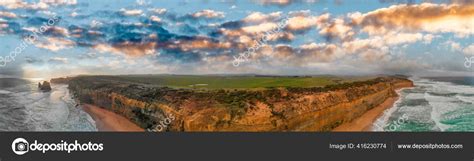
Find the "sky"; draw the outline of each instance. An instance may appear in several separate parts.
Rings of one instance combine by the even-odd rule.
[[[49,78],[84,74],[99,75],[142,74],[257,74],[280,75],[355,75],[400,74],[422,76],[430,76],[473,75],[474,65],[467,66],[468,61],[474,54],[474,0],[287,0],[111,0],[0,0],[0,77],[8,77]]]

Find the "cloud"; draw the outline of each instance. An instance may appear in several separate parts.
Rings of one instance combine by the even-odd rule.
[[[259,12],[253,12],[246,17],[241,20],[248,23],[258,23],[271,21],[275,21],[281,17],[282,13],[283,12],[274,12],[267,14],[266,14]]]
[[[461,47],[460,43],[452,41],[453,40],[449,40],[444,43],[444,44],[450,47],[451,51],[455,52],[460,51],[462,51],[462,47]]]
[[[324,23],[329,20],[329,14],[323,14],[320,16],[311,16],[307,10],[300,11],[293,11],[289,13],[290,17],[286,18],[288,19],[282,17],[282,12],[273,12],[266,14],[259,12],[254,12],[250,14],[246,17],[241,20],[240,24],[235,24],[243,26],[242,23],[253,24],[252,28],[257,26],[264,27],[263,24],[267,25],[271,23],[275,24],[276,23],[285,23],[287,30],[292,31],[301,31],[310,29],[311,27],[315,27],[320,26]]]
[[[462,50],[464,54],[469,55],[474,55],[474,44],[472,44],[468,46]]]
[[[139,16],[143,14],[143,11],[138,9],[130,10],[128,10],[124,8],[123,8],[119,10],[121,11],[119,12],[123,15],[128,16]]]
[[[424,39],[423,35],[420,33],[395,33],[391,32],[386,35],[383,36],[383,41],[384,39],[385,44],[391,45],[395,45],[407,43],[413,43]]]
[[[412,5],[395,5],[388,8],[377,9],[377,10],[363,14],[353,14],[352,19],[354,23],[362,27],[362,30],[370,34],[384,34],[390,31],[405,31],[409,32],[422,31],[433,33],[454,33],[463,36],[474,34],[474,20],[474,5],[441,4],[422,3],[424,4]]]
[[[154,42],[142,43],[134,42],[126,42],[118,43],[110,45],[108,44],[97,44],[92,47],[100,52],[108,52],[118,54],[123,54],[132,57],[138,57],[146,55],[151,55],[155,53],[155,51],[156,43]]]
[[[329,62],[333,61],[336,57],[336,52],[338,48],[335,44],[331,44],[321,43],[319,44],[315,43],[311,43],[309,44],[305,44],[300,46],[301,54],[303,54],[305,60],[316,62]]]
[[[168,10],[164,8],[151,8],[153,9],[148,9],[151,11],[157,14],[165,14]]]
[[[269,31],[273,29],[278,28],[278,25],[276,23],[268,22],[267,23],[257,24],[259,25],[248,26],[242,27],[242,30],[247,33],[253,34],[257,34]]]
[[[222,42],[214,41],[211,39],[203,37],[197,37],[192,40],[184,41],[179,41],[177,44],[173,45],[181,50],[186,51],[197,50],[195,49],[202,50],[211,50],[228,49],[232,47],[232,44],[227,42]]]
[[[5,11],[0,11],[0,17],[13,18],[17,18],[17,15],[14,13],[9,12]]]
[[[283,6],[288,5],[292,3],[292,0],[254,0],[257,2],[264,5],[276,5]]]
[[[430,44],[434,38],[436,38],[440,36],[436,36],[432,34],[426,34],[423,38],[424,44]]]
[[[472,4],[470,5],[474,4],[474,1],[470,0],[449,0],[449,2],[456,4]]]
[[[44,10],[49,8],[49,5],[43,2],[33,3],[23,2],[25,1],[19,0],[3,0],[1,1],[0,2],[0,6],[2,6],[8,9],[22,9],[39,10]]]
[[[205,10],[199,11],[192,14],[191,15],[192,17],[197,18],[205,18],[210,19],[219,18],[223,18],[225,17],[225,13],[223,12],[216,11],[207,9]]]
[[[8,29],[9,25],[8,26],[8,21],[4,20],[0,18],[0,36],[2,34],[6,34],[7,33],[6,29]]]
[[[46,41],[42,42],[38,41],[34,42],[34,44],[36,47],[45,49],[56,52],[60,50],[66,49],[75,46],[75,42],[65,39],[61,38],[50,37],[46,38]]]
[[[321,25],[322,23],[326,23],[329,17],[329,14],[324,14],[322,15],[317,17],[315,16],[304,16],[300,15],[289,18],[287,23],[287,28],[292,31],[306,30],[312,27],[316,27]]]
[[[390,32],[384,35],[372,36],[364,39],[360,38],[357,38],[353,40],[347,41],[342,43],[342,48],[348,53],[363,53],[369,50],[373,51],[376,50],[383,50],[393,46],[405,44],[409,44],[414,43],[420,41],[426,41],[433,38],[431,34],[424,35],[420,33],[404,33]],[[382,53],[388,53],[386,52],[379,52]]]
[[[96,59],[98,57],[97,54],[98,53],[90,52],[88,53],[82,54],[77,57],[79,59]]]
[[[396,55],[410,54],[404,51],[409,44],[424,43],[421,47],[429,47],[436,46],[434,39],[447,35],[470,36],[472,32],[472,5],[457,5],[463,3],[403,5],[399,4],[365,13],[325,13],[333,10],[316,11],[283,9],[271,6],[255,6],[260,8],[248,10],[240,6],[238,10],[227,10],[231,5],[222,7],[224,12],[207,9],[198,11],[193,7],[175,12],[165,8],[148,8],[144,5],[137,8],[128,8],[125,4],[115,10],[105,10],[100,8],[96,11],[88,13],[79,8],[86,5],[66,2],[66,0],[39,0],[33,1],[5,0],[0,2],[0,8],[21,7],[17,9],[0,11],[0,34],[15,34],[21,37],[31,29],[48,21],[45,15],[52,12],[18,10],[22,8],[27,9],[35,6],[65,7],[66,13],[61,10],[54,11],[60,15],[66,15],[61,23],[45,32],[44,37],[35,46],[55,52],[71,48],[86,51],[67,60],[55,59],[50,62],[72,62],[76,59],[93,62],[108,63],[117,70],[136,67],[121,63],[131,60],[139,62],[143,60],[149,61],[147,66],[160,66],[160,71],[191,71],[198,70],[204,72],[252,72],[256,71],[282,73],[286,72],[317,73],[343,72],[350,74],[354,71],[368,72],[380,70],[394,72],[402,61],[395,63],[390,61],[403,60]],[[252,56],[252,62],[236,70],[232,65],[233,56],[243,52],[257,43],[265,35],[268,40]],[[444,48],[451,48],[457,53],[472,53],[473,46],[462,47],[466,42],[457,38]],[[283,6],[291,5],[299,8],[295,2],[310,2],[303,0],[261,0],[260,4]],[[406,73],[412,65],[406,65],[401,70]],[[285,27],[278,26],[284,20],[288,20]],[[78,9],[73,9],[64,5],[77,5]],[[75,17],[67,16],[75,12],[79,13]],[[282,29],[277,32],[271,32],[278,28]],[[416,71],[422,68],[413,67]],[[103,60],[97,61],[102,56]],[[49,61],[46,57],[45,62]]]
[[[25,58],[25,62],[29,64],[40,64],[44,62],[42,59],[39,59],[35,57],[30,56],[26,56]]]
[[[47,61],[50,63],[64,64],[68,64],[68,58],[60,57],[55,57],[51,58]]]
[[[274,51],[274,55],[276,58],[283,59],[288,58],[294,55],[296,52],[291,46],[287,45],[279,44],[280,45],[276,45],[273,50]]]
[[[157,23],[162,22],[161,18],[157,17],[159,16],[152,15],[151,17],[150,15],[150,20],[155,22],[159,22]]]
[[[77,0],[40,0],[40,2],[48,4],[57,6],[58,5],[75,5],[77,4]]]
[[[4,0],[0,1],[0,6],[3,6],[9,9],[12,9],[21,8],[25,6],[26,6],[27,3],[22,1],[23,0]]]
[[[302,3],[311,4],[321,2],[328,2],[324,0],[253,0],[255,3],[263,5],[274,5],[282,7],[290,5],[294,3]],[[341,4],[342,2],[343,1],[337,0],[333,0],[335,4]]]
[[[49,28],[42,34],[47,35],[59,37],[68,37],[70,36],[69,31],[68,29],[56,26],[53,26]]]
[[[317,28],[321,28],[320,32],[318,33],[325,37],[327,41],[331,41],[337,38],[340,40],[345,41],[352,39],[355,34],[357,34],[353,30],[352,26],[346,23],[344,19],[340,18],[336,18],[330,22],[321,25]],[[328,21],[328,20],[324,18],[323,21]],[[327,16],[322,16],[325,17]]]

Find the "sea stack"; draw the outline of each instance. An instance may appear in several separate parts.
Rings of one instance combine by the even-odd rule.
[[[44,81],[42,85],[40,81],[40,83],[38,83],[38,88],[43,91],[45,92],[53,90],[52,89],[50,83],[48,81]]]

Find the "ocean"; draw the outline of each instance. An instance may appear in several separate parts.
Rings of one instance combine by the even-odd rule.
[[[75,107],[74,101],[70,96],[66,85],[52,85],[52,92],[43,92],[38,90],[38,83],[42,80],[40,79],[0,78],[0,131],[98,131],[93,120],[89,115],[80,109]]]
[[[383,115],[377,119],[372,128],[373,131],[451,131],[470,132],[474,131],[474,78],[470,77],[435,77],[431,78],[411,78],[416,87],[403,89],[398,92],[400,96],[398,100],[393,107],[385,111]]]

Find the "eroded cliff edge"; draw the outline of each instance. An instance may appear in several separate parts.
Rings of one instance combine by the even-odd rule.
[[[396,77],[382,77],[365,81],[332,85],[324,87],[302,88],[279,88],[255,90],[206,90],[178,89],[128,82],[113,81],[101,76],[82,76],[68,80],[69,88],[75,97],[83,103],[90,103],[104,108],[126,117],[144,129],[153,129],[171,114],[176,118],[164,129],[168,131],[328,131],[343,123],[348,122],[360,116],[365,112],[384,102],[386,99],[397,96],[395,89],[414,86],[412,82],[408,79]]]

